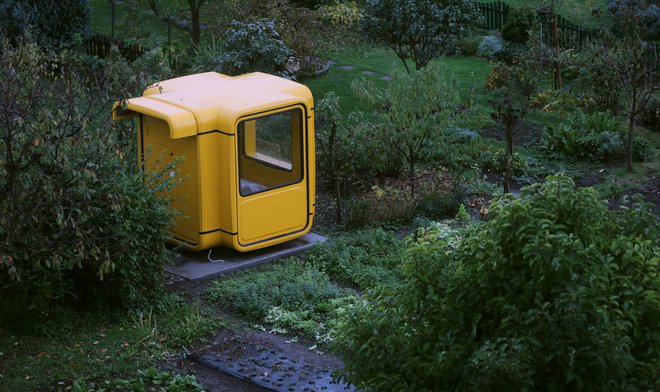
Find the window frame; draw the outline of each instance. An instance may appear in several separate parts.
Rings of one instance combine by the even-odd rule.
[[[306,108],[300,104],[296,104],[288,106],[269,110],[242,117],[237,120],[235,128],[237,143],[237,182],[238,192],[241,197],[248,197],[303,182],[305,180],[307,163],[306,153],[307,139],[306,129],[307,125]],[[292,173],[294,169],[293,156],[294,158],[297,149],[293,145],[293,129],[291,133],[292,149],[291,169],[287,169],[283,167],[273,163],[259,159],[246,153],[245,148],[244,134],[245,128],[240,126],[248,121],[256,120],[279,114],[298,111],[300,122],[300,141],[299,145],[300,163],[300,176],[294,181],[284,183],[252,193],[244,194],[241,188],[242,171],[241,159],[248,159],[264,166],[284,172]]]

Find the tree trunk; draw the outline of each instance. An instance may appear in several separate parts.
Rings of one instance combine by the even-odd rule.
[[[631,105],[629,114],[628,135],[627,139],[626,158],[626,164],[628,173],[633,171],[632,155],[634,123],[636,113],[637,99],[637,86],[633,80],[632,87],[632,94]]]
[[[342,216],[342,209],[341,184],[339,178],[335,177],[335,190],[336,212],[336,222],[337,224],[341,224]]]
[[[554,52],[555,50],[554,67],[554,86],[556,90],[561,89],[562,85],[560,67],[558,59],[559,51],[560,50],[559,45],[558,19],[558,16],[555,12],[553,7],[553,29],[552,33]]]
[[[194,46],[198,47],[201,41],[201,36],[200,13],[200,9],[203,2],[202,0],[197,4],[197,0],[189,0],[190,9],[191,13],[192,33],[192,38]]]
[[[512,175],[513,149],[513,141],[512,134],[514,122],[513,114],[509,108],[506,114],[506,120],[505,118],[506,126],[506,143],[507,141],[506,151],[504,181],[503,188],[504,186],[504,193],[510,193],[510,183]]]
[[[409,182],[411,193],[411,195],[414,199],[416,189],[415,188],[414,167],[415,163],[415,159],[411,156],[409,160]]]

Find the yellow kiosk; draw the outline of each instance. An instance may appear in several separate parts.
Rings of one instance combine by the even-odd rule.
[[[233,77],[211,72],[182,77],[161,82],[147,88],[142,97],[116,102],[113,108],[113,119],[120,120],[137,116],[139,162],[147,169],[162,166],[162,156],[167,160],[180,156],[185,160],[177,167],[185,180],[166,196],[174,198],[174,206],[182,215],[171,230],[172,241],[192,250],[202,250],[221,245],[241,251],[253,250],[284,242],[304,235],[310,231],[315,210],[315,166],[314,111],[312,93],[304,85],[262,72]]]

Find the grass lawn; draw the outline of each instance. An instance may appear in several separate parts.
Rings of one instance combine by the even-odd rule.
[[[124,320],[111,319],[106,315],[96,313],[59,315],[59,322],[49,322],[47,330],[17,333],[13,327],[0,323],[0,391],[17,391],[63,389],[80,377],[90,381],[100,381],[133,375],[138,370],[153,367],[179,350],[198,342],[205,336],[221,328],[221,324],[214,318],[203,313],[197,304],[192,305],[173,295],[168,295],[159,309],[136,313]]]

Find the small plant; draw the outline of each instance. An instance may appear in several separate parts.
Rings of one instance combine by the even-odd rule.
[[[596,112],[591,114],[581,113],[568,117],[567,121],[555,127],[549,127],[544,136],[544,149],[550,153],[558,154],[569,159],[573,159],[598,162],[621,161],[625,155],[624,137],[618,120],[614,117],[607,113]],[[648,159],[651,153],[651,147],[649,141],[641,137],[636,137],[633,141],[633,151],[634,159],[640,161]]]
[[[534,12],[529,6],[521,6],[512,11],[507,18],[507,22],[502,28],[502,37],[507,40],[523,44],[527,42],[529,38],[529,30],[531,30],[535,22],[535,17]]]
[[[336,282],[365,291],[396,284],[400,277],[400,257],[403,250],[403,243],[393,235],[380,229],[357,231],[333,238],[327,242],[313,248],[310,252],[308,260],[311,266],[325,273]]]
[[[164,371],[160,371],[154,368],[146,370],[138,370],[137,376],[129,379],[119,378],[98,383],[88,383],[83,379],[79,379],[74,382],[72,388],[72,392],[105,392],[124,391],[128,390],[135,391],[154,391],[156,390],[166,392],[204,392],[204,388],[199,384],[193,375],[184,376]]]
[[[237,272],[228,277],[213,282],[205,295],[216,304],[234,311],[253,320],[261,320],[268,315],[274,306],[289,311],[313,311],[318,304],[340,296],[343,291],[330,282],[327,274],[311,267],[296,259],[288,259],[280,263],[265,267],[257,271]]]
[[[483,36],[473,34],[469,36],[461,38],[462,39],[457,40],[456,45],[457,51],[458,49],[459,54],[467,56],[473,56],[477,55],[478,50],[480,41],[482,40]]]
[[[482,57],[489,58],[494,58],[503,53],[506,48],[505,43],[500,36],[494,35],[489,35],[484,37],[483,37],[479,43],[477,51],[477,55]]]

